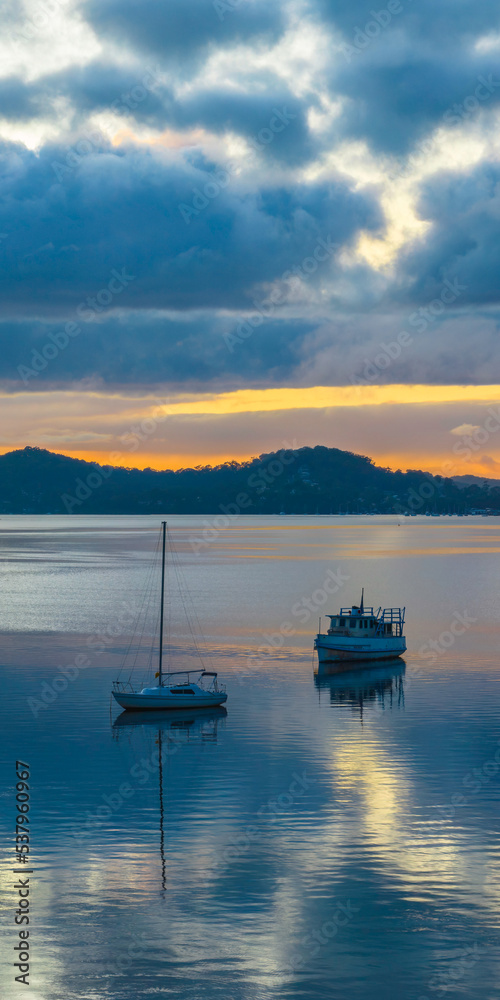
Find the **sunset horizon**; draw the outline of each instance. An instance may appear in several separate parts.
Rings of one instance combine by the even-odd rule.
[[[486,478],[500,477],[500,385],[399,385],[372,385],[248,388],[228,392],[151,394],[122,390],[109,392],[69,389],[36,394],[24,392],[0,394],[0,416],[9,416],[13,431],[7,444],[5,430],[0,455],[25,446],[38,447],[105,465],[125,465],[136,468],[173,469],[248,460],[260,454],[292,445],[296,448],[320,445],[369,456],[375,464],[395,470],[419,469],[441,476],[475,475]],[[182,452],[171,446],[176,441],[183,444]],[[44,411],[44,422],[40,423],[40,406]]]

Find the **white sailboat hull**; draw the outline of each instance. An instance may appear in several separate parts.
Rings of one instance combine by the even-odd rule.
[[[113,691],[113,696],[121,707],[128,710],[169,710],[192,708],[204,708],[222,705],[227,699],[227,694],[223,692],[186,695],[180,694],[175,695],[168,692],[157,694],[144,694],[140,692],[119,692]]]
[[[319,663],[347,661],[370,661],[382,659],[392,659],[401,656],[406,650],[406,640],[404,636],[386,636],[376,637],[372,639],[352,637],[331,636],[326,634],[317,636],[315,643]]]

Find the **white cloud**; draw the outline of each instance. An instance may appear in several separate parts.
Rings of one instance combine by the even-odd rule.
[[[479,425],[463,424],[459,426],[452,429],[449,433],[459,436],[470,435],[476,431],[481,429]]]
[[[27,82],[38,79],[42,75],[59,71],[69,66],[85,64],[101,52],[101,45],[91,28],[80,17],[76,3],[68,3],[55,0],[26,0],[24,7],[24,16],[20,15],[17,21],[6,25],[0,45],[0,77],[19,75]]]

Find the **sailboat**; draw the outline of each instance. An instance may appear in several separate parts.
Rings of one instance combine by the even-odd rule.
[[[117,680],[113,684],[112,695],[121,707],[126,710],[137,711],[150,710],[148,711],[206,708],[222,705],[228,698],[223,686],[218,684],[217,672],[202,670],[164,672],[163,667],[165,583],[166,522],[162,522],[162,562],[160,610],[159,661],[158,671],[153,679],[158,678],[158,685],[135,690],[129,681],[125,682]]]

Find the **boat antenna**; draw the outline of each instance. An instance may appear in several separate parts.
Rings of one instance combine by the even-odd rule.
[[[159,658],[159,687],[162,687],[162,668],[163,646],[163,634],[164,612],[164,600],[165,578],[165,558],[166,536],[166,527],[167,523],[165,520],[162,524],[162,566],[161,589],[160,627]]]
[[[360,605],[360,611],[362,615],[364,612],[364,588],[362,588],[361,600]]]

